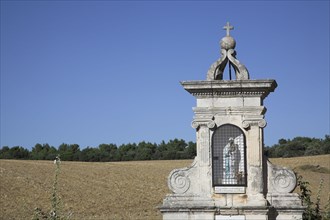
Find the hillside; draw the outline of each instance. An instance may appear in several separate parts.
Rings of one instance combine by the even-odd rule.
[[[156,208],[169,191],[167,187],[167,176],[172,169],[188,166],[192,160],[177,160],[175,161],[151,161],[96,163],[78,162],[62,162],[59,180],[59,192],[62,198],[62,209],[64,214],[72,212],[72,219],[161,219],[161,215]],[[1,183],[0,202],[1,211],[0,219],[32,219],[34,208],[39,207],[45,210],[50,210],[51,203],[50,199],[53,183],[55,166],[52,161],[0,160],[0,179]],[[292,158],[275,158],[270,160],[275,164],[292,168],[310,182],[312,191],[315,196],[321,178],[325,179],[320,202],[324,205],[330,191],[330,155],[319,156]]]

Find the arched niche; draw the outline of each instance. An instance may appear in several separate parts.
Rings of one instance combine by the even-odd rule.
[[[212,138],[212,166],[213,186],[246,186],[247,181],[246,176],[246,145],[244,132],[238,127],[232,124],[224,124],[217,128],[214,132]]]

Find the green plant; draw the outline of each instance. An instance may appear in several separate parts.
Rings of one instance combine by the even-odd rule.
[[[57,155],[54,161],[55,166],[56,164],[54,180],[53,185],[51,199],[51,210],[48,214],[44,212],[43,212],[41,208],[36,208],[34,211],[34,215],[33,220],[39,220],[43,219],[54,220],[58,220],[67,219],[71,216],[69,214],[68,217],[63,217],[61,216],[59,211],[60,209],[60,197],[58,194],[58,179],[60,171],[60,164],[61,162],[60,155]]]
[[[309,188],[309,182],[303,180],[302,176],[298,174],[297,184],[299,187],[300,192],[299,197],[301,199],[302,203],[306,208],[303,214],[303,220],[330,220],[330,195],[329,197],[323,213],[324,214],[321,213],[320,204],[320,196],[323,185],[323,179],[320,180],[320,184],[318,190],[315,205],[311,200],[311,196],[312,192]]]
[[[58,177],[60,170],[60,164],[61,162],[59,154],[55,159],[54,162],[55,166],[56,165],[54,181],[53,185],[53,189],[51,201],[52,205],[52,209],[50,213],[50,219],[53,220],[60,219],[59,215],[58,211],[59,213],[60,198],[57,192],[58,181]]]
[[[330,194],[329,192],[328,197],[327,203],[324,208],[323,220],[330,220]]]

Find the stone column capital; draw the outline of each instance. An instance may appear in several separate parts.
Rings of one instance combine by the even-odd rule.
[[[244,119],[242,122],[242,126],[244,129],[248,129],[252,126],[260,126],[258,127],[262,128],[266,127],[267,123],[265,119]]]
[[[212,129],[216,127],[216,123],[212,120],[193,120],[191,124],[192,127],[196,129],[199,129],[200,126],[206,126],[210,129]]]

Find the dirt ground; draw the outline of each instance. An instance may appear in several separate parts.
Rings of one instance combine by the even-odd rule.
[[[161,219],[161,213],[157,210],[157,206],[161,205],[163,199],[169,191],[167,187],[167,177],[171,170],[191,165],[192,160],[177,160],[175,161],[151,161],[96,163],[76,162],[61,162],[58,186],[58,192],[61,197],[61,212],[63,216],[71,214],[71,219]],[[32,219],[36,207],[40,208],[45,211],[49,211],[51,207],[51,196],[56,165],[51,161],[36,161],[0,160],[0,219]],[[304,171],[299,168],[306,164],[318,165],[330,170],[330,154],[322,156],[278,159],[271,159],[273,163],[291,168],[303,176],[305,180],[310,182],[313,194],[317,194],[320,178],[324,179],[323,189],[321,195],[321,204],[325,203],[330,191],[330,173],[313,172],[309,170]]]

